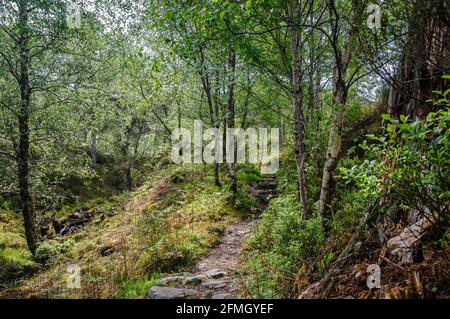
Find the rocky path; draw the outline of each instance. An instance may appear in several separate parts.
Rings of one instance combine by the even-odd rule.
[[[149,299],[219,299],[238,298],[239,294],[240,282],[238,272],[238,268],[244,239],[249,235],[257,219],[246,219],[240,220],[228,226],[224,233],[220,244],[210,251],[208,255],[195,266],[192,272],[186,273],[175,273],[161,279],[159,285],[152,287],[149,291]],[[276,186],[276,178],[272,176],[266,176],[262,181],[253,183],[250,188],[250,193],[259,200],[259,210],[262,211],[266,208],[271,197],[275,196]]]

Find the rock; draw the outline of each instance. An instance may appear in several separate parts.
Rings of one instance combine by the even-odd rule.
[[[213,294],[211,297],[211,299],[232,299],[232,295],[227,293],[219,293],[217,294]]]
[[[191,289],[179,288],[168,287],[158,286],[154,286],[149,290],[148,297],[150,299],[184,299],[188,297],[192,297],[195,296],[195,291]]]
[[[200,284],[206,276],[203,274],[197,274],[199,275],[189,276],[191,277],[186,277],[184,281],[185,284]]]
[[[111,245],[104,245],[100,247],[99,246],[100,255],[104,257],[105,256],[111,255],[115,251],[115,247]]]
[[[80,210],[73,213],[69,216],[69,218],[74,219],[82,219],[87,218],[89,214],[88,213],[84,208],[80,208]]]
[[[180,282],[184,280],[186,278],[183,276],[168,276],[170,277],[166,277],[159,280],[160,284],[164,285],[172,283]]]
[[[216,289],[228,287],[227,286],[229,282],[228,281],[220,280],[211,280],[203,283],[202,284],[203,287],[211,289]]]
[[[186,277],[193,276],[193,274],[188,272],[182,272],[178,273],[174,273],[170,274],[170,277]]]
[[[213,269],[206,272],[206,275],[211,278],[218,278],[222,277],[226,275],[226,272],[220,269]]]

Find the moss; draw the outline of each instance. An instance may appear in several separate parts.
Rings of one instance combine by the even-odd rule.
[[[9,232],[0,233],[0,249],[11,248],[26,248],[27,244],[25,239],[21,234]]]
[[[28,276],[38,270],[38,266],[33,260],[31,255],[26,249],[5,248],[0,250],[0,283],[7,283],[15,279]]]
[[[257,182],[262,181],[263,178],[262,177],[259,173],[260,172],[256,172],[250,171],[251,172],[246,171],[243,171],[239,172],[237,177],[240,182]]]

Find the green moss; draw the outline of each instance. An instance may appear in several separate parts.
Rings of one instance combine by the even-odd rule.
[[[254,181],[258,182],[262,180],[262,178],[260,174],[256,172],[248,172],[242,171],[244,172],[239,172],[237,178],[238,176],[238,180],[242,182],[249,182]]]
[[[38,270],[38,265],[34,262],[30,253],[26,249],[4,248],[0,250],[0,283],[6,283],[14,279],[31,275],[33,273]]]
[[[0,233],[0,249],[11,248],[25,248],[28,246],[24,237],[17,233],[7,232],[3,232],[5,233]]]

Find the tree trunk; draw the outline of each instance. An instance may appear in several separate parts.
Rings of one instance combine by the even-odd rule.
[[[218,119],[218,113],[219,115],[218,106],[218,99],[217,94],[218,94],[217,90],[213,93],[212,82],[207,72],[207,68],[204,54],[202,46],[199,49],[200,53],[201,73],[201,80],[203,89],[205,94],[206,94],[210,121],[210,125],[215,128],[219,128]],[[215,159],[214,164],[214,180],[216,186],[221,186],[219,171],[219,165]]]
[[[125,178],[126,186],[128,190],[131,190],[133,186],[133,182],[132,178],[131,169],[132,165],[131,160],[127,160],[125,164]]]
[[[228,87],[228,102],[227,127],[230,129],[234,129],[235,125],[235,99],[234,95],[235,81],[235,75],[236,61],[235,50],[231,47],[229,54],[229,64]],[[238,185],[237,187],[236,166],[235,164],[236,160],[236,150],[234,146],[234,160],[232,163],[228,163],[228,170],[229,176],[231,180],[231,189],[233,196],[234,202],[237,195]]]
[[[278,105],[278,110],[277,121],[279,129],[279,144],[280,150],[283,150],[284,144],[284,138],[285,134],[284,129],[285,131],[284,122],[282,116],[282,106],[280,105]]]
[[[94,128],[91,133],[91,155],[90,168],[91,170],[95,170],[97,161],[97,136],[96,131]]]
[[[323,172],[321,190],[319,201],[320,216],[324,225],[328,223],[330,210],[329,210],[334,190],[334,179],[342,142],[342,133],[344,126],[345,111],[346,107],[347,91],[346,85],[341,80],[340,84],[336,84],[333,96],[333,106],[335,110],[329,133],[328,144]]]
[[[28,43],[28,9],[26,3],[20,1],[19,6],[19,22],[20,34],[19,41],[20,57],[19,61],[20,67],[20,76],[19,80],[21,99],[20,111],[18,116],[19,128],[19,141],[17,158],[19,187],[22,212],[26,238],[28,246],[34,256],[37,242],[37,236],[35,216],[32,203],[32,198],[29,187],[29,123],[29,119],[31,96],[31,90],[29,78],[29,67],[30,61]]]
[[[334,191],[334,180],[342,143],[342,132],[344,127],[344,123],[348,91],[348,87],[345,79],[351,57],[351,50],[352,32],[348,31],[344,39],[343,47],[339,49],[339,29],[337,25],[338,18],[335,13],[333,0],[329,0],[328,7],[329,7],[330,23],[332,34],[332,44],[335,54],[335,64],[333,76],[333,103],[334,113],[329,133],[328,144],[326,154],[326,158],[323,171],[321,190],[319,201],[319,209],[320,217],[324,226],[327,226],[330,218],[330,206]]]
[[[303,218],[306,219],[308,206],[307,205],[306,183],[305,162],[305,120],[303,112],[303,99],[301,89],[301,85],[302,75],[301,71],[300,42],[300,34],[297,26],[293,25],[291,28],[291,40],[292,62],[292,86],[293,96],[294,118],[294,137],[295,141],[294,148],[299,190],[300,208]],[[298,0],[292,0],[290,11],[291,20],[295,23],[299,19],[300,11]]]
[[[217,130],[218,131],[220,127],[220,76],[218,70],[216,70],[215,77],[215,90],[213,95],[214,95],[214,121],[213,125]],[[222,185],[220,181],[219,164],[215,159],[214,164],[214,173],[215,185],[220,187]]]
[[[408,39],[401,59],[399,68],[391,87],[388,103],[388,111],[392,116],[397,117],[401,114],[409,116],[413,119],[424,119],[429,112],[435,111],[439,106],[433,106],[425,102],[429,99],[436,99],[437,95],[433,94],[434,90],[446,91],[450,81],[441,78],[442,75],[450,73],[450,28],[449,23],[450,7],[447,1],[437,1],[417,0],[414,9],[414,15],[410,23]]]

